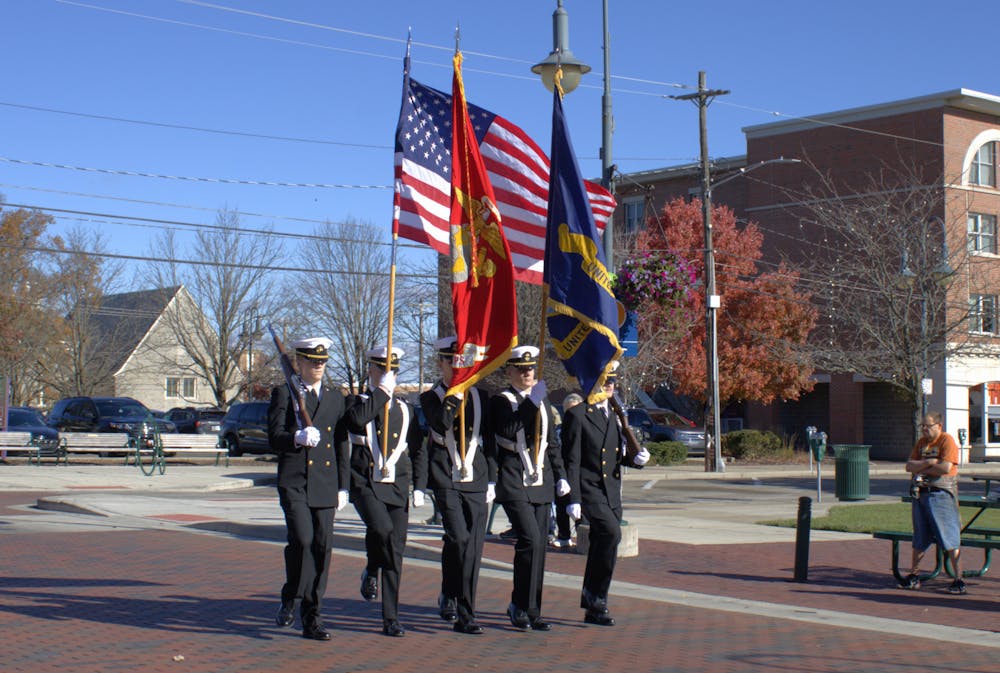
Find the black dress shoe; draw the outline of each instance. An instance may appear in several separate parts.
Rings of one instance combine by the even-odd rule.
[[[606,599],[596,595],[585,588],[581,592],[580,608],[587,610],[596,610],[598,611],[605,610],[607,606]]]
[[[366,568],[363,572],[361,578],[360,593],[366,601],[372,601],[377,597],[378,593],[377,575],[371,575]]]
[[[287,627],[292,625],[294,621],[294,604],[285,604],[283,603],[277,612],[275,618],[275,623],[280,627]]]
[[[449,622],[457,622],[457,608],[455,599],[446,597],[443,593],[439,597],[439,614],[442,619]]]
[[[604,626],[615,626],[615,621],[606,608],[602,610],[588,610],[585,614],[585,622],[589,624],[594,624]]]
[[[516,628],[527,630],[532,628],[531,622],[526,612],[518,607],[511,601],[507,609],[507,614],[512,625]]]
[[[405,631],[398,620],[393,619],[389,620],[385,620],[383,624],[383,633],[388,636],[395,637],[402,637],[405,635]]]
[[[477,622],[456,622],[453,626],[453,630],[460,633],[475,635],[483,634],[484,630]]]
[[[329,641],[331,637],[330,633],[324,629],[321,624],[313,624],[304,627],[302,634],[303,638],[321,641]]]
[[[547,622],[540,616],[531,620],[530,626],[533,631],[549,632],[552,628],[551,624]]]

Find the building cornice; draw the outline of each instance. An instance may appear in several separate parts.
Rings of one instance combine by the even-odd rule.
[[[953,108],[988,114],[1000,117],[1000,97],[963,88],[913,98],[803,117],[741,128],[748,140],[775,135],[805,131],[828,125],[841,125],[932,109]]]

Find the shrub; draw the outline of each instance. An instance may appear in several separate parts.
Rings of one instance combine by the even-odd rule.
[[[790,457],[791,449],[783,439],[771,431],[745,430],[739,430],[727,433],[722,438],[722,451],[723,455],[739,460],[786,459]]]
[[[687,459],[687,446],[681,442],[673,441],[662,441],[660,442],[650,442],[646,446],[656,464],[665,466],[673,464],[682,463]]]

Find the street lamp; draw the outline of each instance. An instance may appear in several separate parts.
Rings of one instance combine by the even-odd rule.
[[[253,398],[253,380],[252,376],[253,356],[253,345],[254,341],[261,333],[261,326],[259,314],[256,304],[250,306],[248,317],[244,320],[242,337],[247,340],[248,348],[247,375],[247,388],[246,399],[251,402]]]
[[[541,76],[544,85],[549,91],[553,91],[556,70],[562,66],[563,74],[561,85],[564,93],[571,93],[578,85],[583,75],[591,71],[591,67],[575,58],[569,48],[569,31],[568,14],[564,8],[562,0],[557,0],[557,8],[553,14],[553,48],[547,58],[532,67],[531,71]],[[603,50],[604,62],[602,108],[602,144],[600,150],[602,162],[602,174],[601,183],[609,192],[614,193],[614,167],[612,163],[612,134],[613,124],[610,88],[610,51],[608,23],[608,2],[604,0],[602,5],[603,27]],[[606,265],[609,270],[613,270],[613,252],[614,234],[613,217],[609,217],[603,235],[606,258]]]

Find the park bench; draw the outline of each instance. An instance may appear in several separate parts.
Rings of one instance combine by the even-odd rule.
[[[129,433],[100,433],[62,432],[60,436],[64,450],[67,454],[80,453],[98,454],[102,456],[114,454],[127,454],[132,450]]]
[[[225,457],[227,468],[229,464],[229,450],[221,441],[219,435],[209,434],[160,434],[159,437],[162,451],[167,458],[177,454],[215,454],[215,465],[219,465],[221,457]]]
[[[68,465],[66,453],[63,446],[59,444],[52,446],[44,446],[32,440],[32,434],[28,432],[5,432],[0,432],[0,451],[3,455],[15,453],[22,453],[28,456],[29,463],[34,462],[40,466],[42,458],[50,457],[55,458],[57,466],[61,458]]]
[[[984,550],[984,559],[982,567],[977,570],[964,570],[962,575],[975,577],[985,574],[989,569],[991,562],[991,552],[995,549],[1000,549],[1000,538],[992,537],[1000,534],[1000,529],[974,528],[969,527],[964,531],[960,541],[962,547],[976,547]],[[874,538],[890,540],[892,544],[892,572],[898,583],[903,586],[906,582],[904,574],[899,569],[899,550],[900,542],[912,541],[914,533],[902,531],[876,531],[872,533]],[[951,568],[945,553],[936,544],[936,565],[934,570],[929,573],[920,575],[920,581],[933,579],[938,576],[943,567],[949,575],[954,576],[954,570]]]

